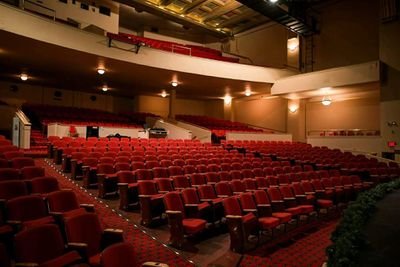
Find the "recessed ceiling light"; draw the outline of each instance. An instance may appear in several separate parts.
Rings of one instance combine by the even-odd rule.
[[[177,87],[178,86],[178,82],[177,81],[173,81],[172,83],[171,81],[171,85],[174,87]]]
[[[103,68],[98,68],[97,71],[98,74],[103,75],[105,73],[105,69]]]
[[[103,92],[107,92],[108,90],[108,89],[107,85],[103,85],[102,90]]]
[[[23,82],[24,81],[28,80],[28,75],[24,73],[23,72],[20,76],[20,78]]]

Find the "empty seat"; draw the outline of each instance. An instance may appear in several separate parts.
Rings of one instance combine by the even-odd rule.
[[[160,218],[164,211],[163,198],[164,194],[160,194],[157,189],[155,182],[150,180],[139,180],[138,183],[139,197],[140,201],[141,211],[142,218],[141,223],[146,226],[151,224],[155,218]]]
[[[215,184],[215,189],[218,197],[225,198],[233,195],[232,189],[231,188],[228,182],[224,181],[222,181]]]
[[[0,208],[4,207],[4,203],[1,203],[3,201],[4,201],[17,197],[27,195],[29,193],[25,182],[18,180],[10,180],[8,181],[0,181]]]
[[[65,230],[68,243],[70,246],[74,245],[80,247],[85,246],[86,257],[91,266],[100,266],[100,254],[104,248],[115,243],[123,241],[122,231],[114,229],[103,229],[103,228],[97,215],[93,213],[85,213],[66,218],[65,223]],[[82,243],[80,244],[72,244],[74,243]]]
[[[44,168],[35,166],[29,166],[21,168],[21,178],[24,180],[31,180],[37,177],[41,177],[45,176],[45,172]]]
[[[46,224],[21,231],[14,237],[16,264],[23,263],[38,264],[34,266],[45,266],[52,267],[65,266],[78,263],[83,260],[77,251],[69,251],[65,246],[63,238],[59,229],[56,225]]]
[[[190,217],[201,218],[211,222],[213,221],[213,212],[211,208],[212,206],[207,202],[201,202],[199,196],[198,196],[196,188],[187,188],[181,191],[181,193],[185,208],[185,211],[189,218]]]
[[[279,219],[280,223],[282,224],[290,222],[292,219],[292,215],[291,213],[278,211],[273,212],[273,211],[269,197],[265,190],[258,190],[254,191],[254,198],[256,203],[257,209],[261,217],[262,216],[272,216]]]
[[[32,194],[46,194],[51,192],[60,190],[59,183],[58,185],[58,181],[55,177],[49,176],[45,176],[41,177],[38,177],[33,180],[29,181],[30,189]]]
[[[12,168],[0,168],[0,181],[13,180],[19,180],[21,178],[20,175],[20,171],[16,169]]]
[[[64,218],[73,216],[77,214],[81,214],[90,211],[94,211],[93,205],[85,204],[79,204],[78,200],[74,192],[70,190],[62,190],[53,192],[47,194],[46,198],[48,203],[49,211],[53,214],[58,214]]]
[[[181,247],[183,244],[185,235],[192,235],[201,233],[205,229],[206,225],[206,221],[202,219],[194,218],[188,218],[185,212],[185,209],[181,198],[179,193],[175,192],[170,192],[165,195],[164,199],[164,203],[166,208],[166,213],[167,213],[170,232],[170,244],[176,247]]]
[[[190,183],[188,178],[186,176],[182,175],[177,175],[179,176],[172,176],[174,187],[177,190],[182,190],[182,189],[190,187]]]
[[[161,193],[165,193],[169,192],[174,191],[173,183],[173,179],[171,178],[154,178],[154,179],[156,183],[158,188],[158,192]]]
[[[18,158],[13,158],[11,161],[11,167],[16,169],[20,169],[24,167],[31,166],[35,166],[34,160],[32,158],[26,157],[16,157]]]
[[[134,267],[138,266],[138,264],[135,252],[134,247],[131,243],[125,242],[119,242],[108,247],[101,253],[101,257],[100,261],[102,267],[114,267],[119,266],[130,267]]]
[[[15,150],[16,151],[7,151],[3,153],[4,158],[10,161],[15,158],[20,158],[24,157],[24,152]]]

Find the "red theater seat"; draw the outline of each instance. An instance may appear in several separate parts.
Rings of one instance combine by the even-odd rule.
[[[45,172],[44,168],[40,167],[32,166],[29,166],[21,168],[21,176],[23,180],[31,180],[36,178],[37,177],[41,177],[45,176]]]
[[[141,223],[146,226],[150,225],[156,218],[160,218],[164,211],[163,198],[164,195],[159,193],[156,186],[155,182],[151,180],[139,180],[138,183],[139,196],[140,202],[142,219]]]
[[[48,204],[49,210],[52,214],[56,214],[65,218],[84,213],[88,211],[93,212],[94,210],[93,205],[85,204],[79,204],[78,200],[74,192],[70,190],[61,190],[59,191],[52,192],[46,195],[46,197]]]
[[[59,183],[58,185],[58,180],[54,177],[48,176],[44,176],[42,177],[38,177],[30,181],[29,182],[32,195],[33,194],[45,194],[56,191],[60,190]]]
[[[0,168],[0,181],[13,180],[17,180],[21,179],[20,172],[18,169],[10,168]]]

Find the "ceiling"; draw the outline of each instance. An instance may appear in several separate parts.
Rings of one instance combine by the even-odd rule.
[[[43,86],[96,93],[102,93],[101,88],[105,83],[110,89],[108,94],[126,97],[133,97],[140,94],[149,95],[159,95],[163,90],[170,91],[173,87],[169,84],[175,76],[179,82],[179,86],[175,88],[177,97],[182,98],[207,99],[219,99],[229,92],[232,97],[243,97],[247,87],[255,94],[263,95],[270,94],[271,84],[219,78],[185,73],[139,65],[108,58],[102,58],[96,55],[81,52],[42,42],[0,30],[0,80],[11,82],[21,82],[19,75],[23,72],[27,72],[30,78],[26,83]],[[106,74],[102,75],[97,74],[96,69],[100,64],[104,64],[107,69]]]

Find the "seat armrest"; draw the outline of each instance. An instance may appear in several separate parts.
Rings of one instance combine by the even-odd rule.
[[[156,262],[145,262],[140,266],[145,267],[169,267],[169,265],[164,263]]]
[[[296,197],[302,198],[306,197],[307,193],[305,194],[296,195]]]
[[[200,199],[200,201],[205,202],[212,202],[212,199]]]
[[[166,210],[166,214],[178,214],[183,213],[181,211],[173,210]]]
[[[130,184],[126,183],[118,183],[116,184],[120,187],[124,186],[128,186]]]
[[[124,240],[123,235],[123,231],[120,229],[116,229],[108,228],[103,231],[102,240],[101,245],[102,243],[102,248],[104,249],[109,246],[116,243],[123,242]]]
[[[67,249],[70,251],[74,250],[77,251],[80,256],[86,261],[88,260],[88,246],[86,243],[82,243],[72,242],[71,243],[67,243]]]
[[[150,198],[153,196],[151,195],[139,195],[139,198]]]
[[[242,216],[238,215],[226,215],[226,218],[229,219],[233,219],[237,220],[238,219],[242,219]]]
[[[185,204],[185,207],[196,207],[200,204]]]
[[[87,212],[94,212],[94,204],[80,204],[80,207],[84,208]]]
[[[285,201],[288,200],[286,201],[296,200],[295,197],[285,197],[284,199]]]
[[[226,198],[230,196],[227,195],[216,195],[221,198]]]
[[[258,204],[257,207],[271,207],[271,205],[269,204]]]
[[[272,200],[271,203],[274,204],[280,204],[285,202],[282,200]]]
[[[16,267],[32,267],[39,266],[39,264],[38,263],[24,262],[18,262],[20,263],[16,263],[15,266]]]

